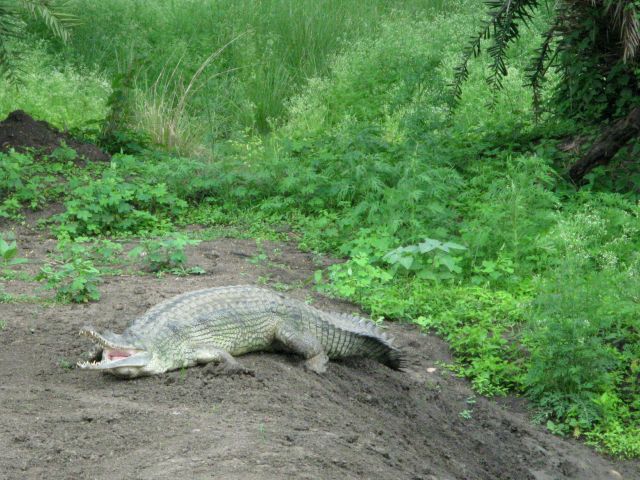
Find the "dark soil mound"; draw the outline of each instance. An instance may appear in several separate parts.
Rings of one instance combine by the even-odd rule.
[[[17,110],[8,115],[6,119],[0,123],[0,151],[7,151],[12,148],[21,151],[32,149],[36,150],[39,154],[46,155],[50,154],[64,142],[69,147],[73,148],[79,156],[92,161],[109,161],[111,157],[93,144],[81,142],[72,138],[69,134],[59,131],[44,121],[37,121],[23,111]]]

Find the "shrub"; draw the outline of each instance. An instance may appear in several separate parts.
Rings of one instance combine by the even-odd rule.
[[[130,257],[139,257],[150,271],[155,272],[160,272],[167,271],[180,274],[197,273],[205,273],[199,266],[189,269],[185,269],[187,258],[185,250],[186,246],[191,246],[199,244],[200,240],[192,240],[183,235],[177,234],[172,237],[158,240],[143,240],[140,245],[129,252]]]
[[[100,296],[98,285],[101,281],[100,276],[100,272],[93,264],[90,260],[79,258],[73,258],[68,262],[63,264],[59,267],[48,265],[43,266],[37,280],[45,281],[47,288],[56,290],[56,299],[64,301],[71,301],[77,303],[82,303],[99,300]]]
[[[72,237],[87,235],[112,234],[141,234],[161,231],[167,228],[169,216],[176,215],[183,211],[187,203],[171,194],[163,183],[153,185],[140,180],[128,181],[113,168],[104,172],[100,178],[86,182],[74,182],[69,193],[69,199],[65,201],[66,211],[54,218],[60,224],[55,228],[59,234],[64,233]]]

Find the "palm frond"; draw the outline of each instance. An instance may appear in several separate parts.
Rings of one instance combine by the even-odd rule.
[[[18,14],[19,12],[16,8],[15,2],[4,0],[0,0],[0,37],[4,38],[9,37],[18,37],[23,26],[23,22],[20,19]]]
[[[0,0],[0,76],[4,77],[11,83],[16,83],[18,78],[20,52],[10,46],[14,44],[6,41],[11,38],[18,39],[23,38],[25,34],[25,24],[22,17],[25,11],[30,15],[43,21],[54,35],[66,42],[70,36],[70,28],[77,24],[77,18],[68,12],[69,1],[37,0]]]
[[[17,52],[11,51],[1,34],[0,37],[0,78],[4,78],[8,84],[13,85],[18,84],[19,79],[18,75],[19,69],[17,62],[19,59],[19,53]]]
[[[555,39],[558,26],[554,23],[543,36],[543,40],[541,44],[527,69],[527,86],[532,87],[533,97],[533,104],[534,114],[539,118],[541,111],[541,95],[543,83],[546,73],[554,61],[557,54],[557,50],[553,50],[552,46]]]
[[[65,42],[69,40],[70,36],[70,30],[73,26],[78,24],[78,18],[69,12],[68,8],[70,1],[38,0],[19,0],[22,7],[31,15],[42,20],[53,34]]]
[[[610,1],[606,6],[606,10],[611,11],[613,19],[613,24],[619,32],[619,34],[623,49],[623,61],[627,63],[635,58],[640,48],[640,11],[637,2],[630,0],[618,0],[616,1]]]
[[[492,60],[490,67],[491,72],[486,81],[495,89],[502,89],[502,78],[507,75],[506,52],[511,42],[519,37],[520,29],[520,24],[528,24],[533,17],[534,11],[539,7],[539,0],[489,0],[485,2],[489,8],[488,17],[477,34],[472,38],[463,51],[462,60],[455,69],[452,87],[454,98],[459,101],[462,91],[462,85],[468,78],[468,64],[471,59],[480,55],[482,41],[493,38],[493,43],[487,50]]]

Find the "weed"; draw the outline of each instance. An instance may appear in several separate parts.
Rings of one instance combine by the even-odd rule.
[[[63,359],[60,359],[58,363],[59,367],[65,370],[72,370],[74,367],[74,363],[66,359],[62,358]]]
[[[473,411],[469,409],[466,409],[459,412],[459,416],[465,420],[471,420],[473,417]]]
[[[28,261],[27,259],[18,257],[18,251],[16,241],[8,242],[0,235],[0,266],[5,268],[25,263]]]
[[[185,250],[186,246],[193,246],[199,244],[200,240],[193,240],[181,234],[176,234],[172,237],[158,240],[143,240],[140,245],[129,252],[129,256],[133,258],[141,258],[144,265],[152,272],[170,272],[178,274],[200,274],[205,272],[200,267],[194,267],[189,269],[185,268],[187,258]]]
[[[152,185],[144,182],[132,183],[122,178],[116,168],[110,168],[103,173],[102,177],[83,184],[76,183],[69,194],[69,198],[65,203],[66,211],[53,219],[60,223],[56,228],[57,233],[72,237],[110,233],[116,234],[153,233],[167,227],[168,221],[162,221],[159,215],[176,215],[185,208],[186,203],[168,192],[166,185],[162,184]]]
[[[46,288],[52,289],[56,289],[56,299],[63,301],[71,301],[77,303],[84,303],[90,301],[97,301],[101,297],[97,286],[100,282],[100,271],[93,264],[90,260],[79,258],[73,258],[68,262],[63,264],[59,267],[49,264],[42,267],[36,279],[46,282]]]
[[[48,201],[59,199],[64,193],[64,182],[60,179],[70,172],[72,167],[72,162],[63,159],[59,160],[53,156],[47,161],[36,161],[29,155],[11,151],[7,153],[0,152],[0,162],[3,167],[0,172],[0,216],[16,220],[22,218],[21,210],[26,207],[36,210]]]
[[[260,251],[246,260],[253,265],[265,265],[269,262],[269,258],[266,252],[258,250]]]
[[[461,256],[453,254],[456,251],[463,251],[467,248],[453,242],[442,242],[434,239],[426,238],[419,244],[396,248],[384,256],[383,260],[390,264],[396,272],[399,266],[414,273],[418,278],[432,280],[441,280],[454,278],[454,275],[462,273],[462,269],[459,265],[461,261]]]

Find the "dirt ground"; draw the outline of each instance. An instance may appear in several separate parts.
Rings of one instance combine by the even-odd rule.
[[[108,161],[111,157],[93,144],[78,141],[68,134],[59,131],[44,121],[36,120],[23,111],[17,110],[10,113],[7,118],[0,122],[0,151],[7,151],[13,148],[19,151],[30,150],[34,151],[39,155],[48,155],[63,144],[74,149],[77,153],[78,157],[93,161]]]
[[[558,438],[531,423],[521,399],[490,400],[475,396],[467,384],[440,366],[452,359],[446,345],[436,337],[421,333],[410,325],[388,324],[388,329],[416,364],[409,372],[397,372],[365,359],[332,362],[326,375],[305,372],[297,357],[278,354],[252,354],[240,358],[257,376],[213,376],[198,368],[128,381],[71,367],[91,343],[76,334],[85,323],[120,332],[138,315],[165,298],[199,288],[238,284],[268,284],[326,310],[356,312],[352,305],[322,297],[303,285],[316,269],[332,262],[299,251],[291,244],[264,243],[262,247],[270,260],[258,259],[254,240],[218,239],[190,248],[190,262],[207,270],[201,276],[106,276],[100,302],[81,305],[30,303],[0,303],[0,319],[7,323],[0,333],[0,479],[290,479],[556,480],[640,479],[640,464],[609,460],[576,441]],[[27,225],[0,224],[0,231],[14,229],[22,253],[31,262],[18,268],[35,273],[56,242]],[[8,293],[47,296],[36,283],[12,280],[2,286]]]

